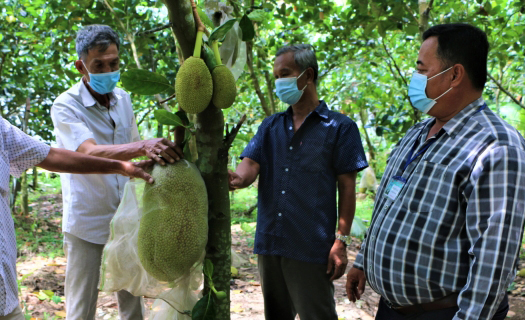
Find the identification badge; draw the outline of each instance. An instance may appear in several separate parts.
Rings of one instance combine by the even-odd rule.
[[[392,200],[395,200],[403,188],[406,182],[406,179],[402,177],[398,176],[394,176],[389,182],[386,188],[385,192],[385,196]]]

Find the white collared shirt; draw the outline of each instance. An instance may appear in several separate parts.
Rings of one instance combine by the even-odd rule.
[[[1,134],[0,145],[0,316],[4,316],[12,312],[18,304],[16,263],[17,251],[14,224],[10,214],[9,201],[9,178],[10,174],[14,176],[19,177],[25,170],[38,164],[46,158],[50,150],[49,146],[30,137],[12,125],[4,119],[0,117],[0,130]]]
[[[116,87],[110,95],[110,108],[100,105],[93,97],[82,80],[62,94],[55,100],[51,110],[51,115],[55,130],[56,140],[58,147],[76,151],[81,144],[89,139],[94,139],[98,145],[109,145],[124,144],[140,140],[129,94]],[[63,198],[63,217],[62,230],[86,241],[98,244],[105,244],[109,236],[109,225],[123,195],[124,186],[129,178],[114,174],[101,175],[97,174],[84,175],[74,174],[61,174],[61,178]]]

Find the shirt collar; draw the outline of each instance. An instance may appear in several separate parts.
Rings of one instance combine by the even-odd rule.
[[[320,117],[324,119],[328,119],[329,110],[325,102],[326,101],[320,100],[320,103],[312,113],[317,113]],[[289,106],[289,107],[284,114],[289,115],[287,116],[292,116],[293,112],[292,106]]]
[[[85,107],[91,107],[95,105],[99,104],[89,91],[83,80],[84,79],[81,79],[79,85],[80,85],[79,92],[82,102]],[[116,93],[116,87],[110,94],[110,107],[116,105],[116,104],[122,97],[122,96]]]
[[[484,105],[485,103],[484,99],[481,97],[471,103],[462,110],[445,124],[442,129],[454,139],[455,136],[475,113],[478,112],[480,106]]]

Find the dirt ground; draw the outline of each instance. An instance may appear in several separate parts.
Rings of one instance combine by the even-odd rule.
[[[24,309],[34,319],[60,319],[65,317],[64,292],[64,285],[66,262],[65,257],[46,258],[35,255],[31,256],[24,252],[16,265],[19,277],[21,302]],[[263,320],[263,302],[257,267],[256,256],[252,254],[253,239],[236,224],[232,229],[232,248],[234,264],[238,266],[239,275],[232,279],[230,288],[231,300],[231,319]],[[345,291],[346,276],[334,281],[336,305],[339,319],[369,320],[374,318],[379,298],[377,294],[367,287],[361,300],[354,304],[347,299]],[[525,278],[518,276],[509,297],[510,305],[509,319],[516,320],[525,320]],[[38,212],[38,216],[42,216],[50,226],[60,230],[60,218],[55,216],[62,211],[58,210],[61,203],[60,196],[53,196],[53,201],[49,202],[45,199],[36,206],[33,212]],[[114,295],[101,292],[99,296],[96,319],[102,319],[107,320],[118,319],[118,312],[116,299]],[[351,266],[359,249],[359,240],[355,239],[348,249],[349,266]],[[145,299],[147,316],[154,299]],[[521,268],[525,268],[525,261],[521,261]]]

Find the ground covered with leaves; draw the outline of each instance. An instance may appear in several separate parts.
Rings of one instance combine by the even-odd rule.
[[[17,266],[19,276],[20,298],[28,319],[60,319],[65,317],[64,288],[65,271],[67,262],[63,255],[61,229],[61,195],[42,196],[33,206],[32,214],[28,216],[15,216],[20,254]],[[260,320],[264,319],[264,308],[257,266],[257,258],[253,253],[253,242],[255,223],[244,222],[232,226],[232,259],[238,273],[233,275],[231,282],[231,319],[245,319]],[[346,276],[334,281],[337,310],[340,319],[357,319],[366,320],[373,319],[376,311],[379,296],[367,286],[363,298],[354,304],[347,299],[345,292]],[[509,291],[510,307],[509,317],[514,320],[525,320],[525,277],[518,276]],[[97,319],[118,319],[118,309],[115,295],[100,292],[97,307]],[[351,265],[359,249],[360,239],[354,238],[348,249],[348,257]],[[147,315],[154,300],[145,298]],[[525,261],[521,261],[521,269],[525,269]]]

